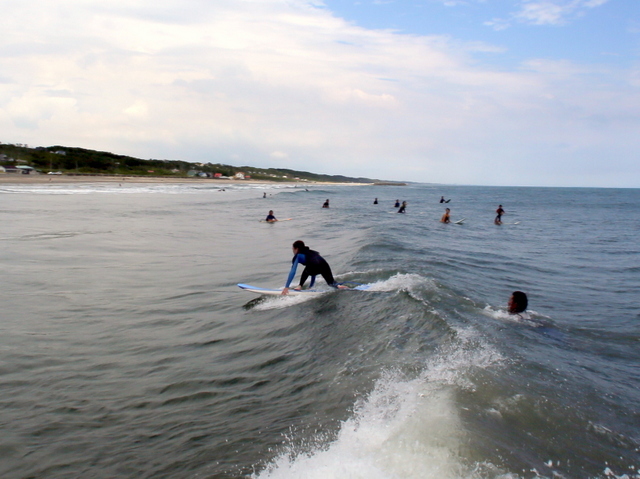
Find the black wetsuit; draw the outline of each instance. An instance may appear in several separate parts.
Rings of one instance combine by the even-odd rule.
[[[289,287],[295,275],[298,263],[306,266],[301,275],[299,286],[303,286],[310,275],[311,279],[310,287],[313,287],[315,280],[315,276],[319,274],[324,278],[328,285],[336,287],[336,283],[333,277],[331,269],[328,263],[322,258],[318,252],[305,247],[305,249],[295,254],[292,260],[292,267],[286,285],[287,289]]]

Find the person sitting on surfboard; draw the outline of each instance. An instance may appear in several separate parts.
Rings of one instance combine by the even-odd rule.
[[[321,274],[329,286],[336,288],[342,288],[336,283],[334,279],[329,265],[324,258],[322,258],[318,252],[310,249],[306,246],[302,240],[296,240],[292,246],[294,255],[292,261],[292,265],[285,287],[282,291],[282,295],[288,294],[290,285],[295,276],[298,264],[302,264],[306,266],[301,275],[299,286],[293,289],[300,290],[310,275],[311,277],[310,288],[314,287],[316,275]]]
[[[524,292],[520,291],[514,291],[509,299],[508,304],[508,310],[511,315],[516,315],[522,319],[530,319],[529,315],[525,312],[528,306],[528,300],[527,296]]]
[[[441,218],[440,222],[441,221],[443,223],[450,223],[450,209],[448,208],[446,208],[445,212]]]
[[[502,224],[501,217],[505,212],[502,207],[502,205],[499,205],[498,209],[496,211],[497,215],[494,221],[494,222],[496,225],[500,225]]]
[[[273,210],[270,210],[267,217],[265,221],[270,223],[278,221],[274,214]]]
[[[326,199],[326,200],[323,205],[322,208],[329,208],[329,199]]]

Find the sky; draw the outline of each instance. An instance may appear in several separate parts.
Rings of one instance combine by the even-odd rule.
[[[0,0],[0,142],[39,146],[75,146],[137,157],[298,169],[318,173],[429,183],[519,186],[640,187],[640,0],[49,0]]]

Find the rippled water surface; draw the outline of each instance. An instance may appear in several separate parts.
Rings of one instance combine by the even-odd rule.
[[[84,185],[0,185],[0,261],[3,297],[0,318],[0,476],[4,478],[244,478],[423,478],[640,477],[640,315],[637,298],[640,287],[640,190],[464,187],[423,185],[401,187],[252,185],[226,187],[199,185],[88,184]],[[339,280],[372,284],[369,292],[336,291],[313,297],[262,297],[237,289],[236,282],[277,288],[284,285],[291,261],[291,243],[299,238],[323,254]],[[527,291],[531,320],[521,321],[505,313],[506,301],[513,290]],[[462,225],[440,224],[442,194],[451,199],[452,220],[467,218]],[[492,224],[498,203],[507,211],[502,226]],[[270,209],[289,222],[260,223]],[[396,214],[394,200],[408,201],[407,214]],[[320,208],[329,197],[331,209]]]

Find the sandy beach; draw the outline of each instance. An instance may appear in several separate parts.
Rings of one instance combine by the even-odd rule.
[[[0,174],[0,184],[44,184],[48,183],[55,184],[84,183],[121,183],[125,182],[130,183],[175,184],[182,183],[223,185],[238,184],[264,184],[273,183],[299,185],[324,184],[338,184],[338,183],[308,182],[303,181],[295,182],[275,182],[267,180],[248,180],[201,178],[159,177],[117,176],[98,175],[94,176],[89,175],[85,176],[65,175],[40,175],[8,174]],[[363,185],[358,183],[354,183],[354,185]],[[345,185],[350,183],[339,183]]]

